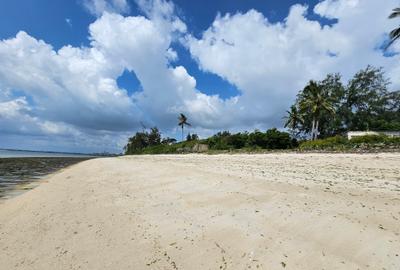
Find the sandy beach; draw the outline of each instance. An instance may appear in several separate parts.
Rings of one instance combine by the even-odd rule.
[[[400,269],[400,154],[299,154],[137,156],[95,159],[82,162],[48,177],[36,188],[17,197],[0,202],[0,269],[41,269],[235,269]]]

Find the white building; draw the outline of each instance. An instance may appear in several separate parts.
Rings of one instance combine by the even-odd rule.
[[[391,137],[400,137],[400,131],[350,131],[347,133],[347,137],[349,140],[354,137],[364,136],[371,135],[385,135]]]

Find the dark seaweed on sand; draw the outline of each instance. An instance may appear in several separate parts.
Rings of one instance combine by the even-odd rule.
[[[30,158],[0,158],[0,198],[5,196],[7,192],[13,190],[17,187],[26,184],[28,184],[58,170],[69,166],[88,159],[89,158],[53,157],[34,157]]]

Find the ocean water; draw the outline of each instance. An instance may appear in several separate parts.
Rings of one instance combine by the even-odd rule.
[[[50,152],[42,152],[26,151],[12,150],[8,150],[0,149],[0,158],[13,158],[34,157],[93,157],[93,156],[81,154],[58,153]]]

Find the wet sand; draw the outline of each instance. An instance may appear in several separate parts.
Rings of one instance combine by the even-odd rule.
[[[85,158],[81,157],[24,157],[2,158],[0,156],[0,200],[12,197],[20,194],[37,186],[42,178],[47,175],[55,172],[59,170],[80,162],[89,159],[89,157]]]
[[[0,204],[0,269],[245,269],[400,269],[400,154],[304,154],[228,155],[137,156],[88,160],[53,175],[37,188]]]

